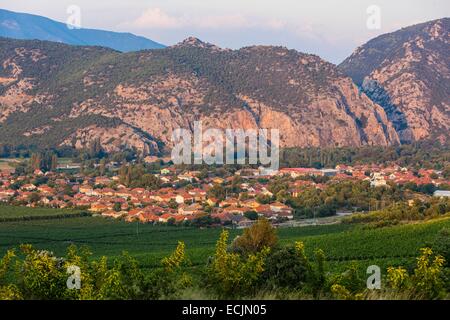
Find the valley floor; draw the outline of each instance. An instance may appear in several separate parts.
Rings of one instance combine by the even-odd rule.
[[[159,265],[161,259],[169,254],[176,248],[178,241],[185,241],[186,251],[194,269],[203,267],[209,256],[213,255],[216,243],[221,232],[221,228],[207,229],[159,226],[147,224],[129,223],[90,216],[84,217],[72,216],[65,211],[50,209],[17,208],[6,206],[0,206],[0,217],[25,216],[38,213],[44,219],[24,221],[8,221],[0,222],[0,256],[9,249],[18,247],[22,244],[31,244],[36,248],[49,250],[60,256],[64,255],[69,245],[86,246],[93,252],[93,258],[104,256],[111,258],[119,256],[124,250],[139,260],[142,268],[153,268]],[[364,225],[358,224],[349,225],[340,223],[328,225],[314,225],[290,228],[279,228],[277,232],[281,245],[294,244],[295,241],[304,241],[307,254],[311,255],[316,248],[322,248],[326,254],[329,272],[343,271],[353,261],[357,261],[362,273],[371,265],[378,265],[384,270],[389,266],[402,265],[406,266],[414,264],[420,248],[432,242],[441,229],[450,227],[450,217],[441,218],[418,223],[413,223],[381,228],[368,228]],[[242,230],[230,229],[230,240],[242,233]],[[67,215],[57,220],[53,216],[62,213]],[[45,214],[50,218],[45,220]]]

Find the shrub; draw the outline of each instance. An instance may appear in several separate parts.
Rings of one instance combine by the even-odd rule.
[[[421,254],[417,259],[417,264],[413,274],[409,274],[405,269],[400,267],[396,268],[392,267],[388,268],[388,283],[391,288],[395,290],[411,290],[417,298],[432,299],[443,297],[445,293],[444,285],[445,281],[444,267],[445,261],[443,257],[439,255],[435,255],[431,248],[421,248]]]
[[[0,299],[32,299],[71,300],[148,299],[170,299],[177,298],[182,290],[190,283],[190,279],[183,271],[183,266],[186,262],[185,249],[184,243],[180,242],[173,254],[162,261],[161,267],[146,273],[141,270],[137,261],[125,252],[109,266],[106,256],[94,261],[90,261],[90,252],[86,249],[79,249],[74,246],[69,247],[66,257],[60,258],[54,256],[51,252],[34,249],[31,245],[21,245],[21,258],[17,257],[13,251],[9,251],[0,262]],[[69,277],[67,271],[69,266],[77,266],[80,270],[81,286],[79,290],[69,289],[67,285]],[[5,279],[7,274],[15,271],[15,279],[9,283]],[[12,263],[15,258],[15,264]]]
[[[445,267],[449,268],[450,266],[450,228],[443,228],[439,233],[437,237],[432,245],[433,251],[440,255],[444,258],[446,262]]]
[[[315,264],[311,263],[306,255],[305,251],[304,242],[296,242],[295,247],[297,254],[302,262],[306,266],[307,272],[307,277],[306,281],[307,287],[305,288],[317,297],[323,290],[326,283],[325,266],[325,255],[322,249],[316,249],[314,252]]]
[[[208,287],[214,295],[220,298],[236,298],[248,295],[254,294],[261,276],[264,271],[265,259],[271,250],[264,246],[259,252],[251,253],[246,257],[227,251],[228,231],[223,231],[217,243],[215,255],[207,269],[207,278],[206,283]]]
[[[244,230],[243,236],[238,237],[234,240],[232,245],[235,250],[244,254],[260,252],[264,248],[273,248],[276,244],[278,240],[275,229],[270,223],[267,219],[260,219],[254,224],[249,228]]]
[[[272,251],[271,254],[267,257],[265,270],[263,274],[262,279],[265,284],[269,289],[284,288],[298,289],[303,287],[307,279],[307,267],[304,262],[300,257],[294,247],[285,247]]]

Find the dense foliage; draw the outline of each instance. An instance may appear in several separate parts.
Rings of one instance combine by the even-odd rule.
[[[125,252],[110,264],[105,256],[96,260],[90,259],[91,253],[85,248],[79,249],[74,246],[69,247],[64,258],[59,258],[49,251],[38,250],[29,245],[21,245],[19,254],[10,249],[0,261],[0,299],[80,299],[84,300],[135,299],[177,299],[195,292],[211,298],[249,298],[258,296],[273,295],[278,298],[327,298],[350,299],[395,298],[400,296],[412,299],[444,299],[449,297],[449,290],[448,268],[444,257],[429,247],[422,248],[415,267],[411,273],[403,266],[389,266],[382,288],[377,290],[367,289],[355,263],[351,263],[342,273],[327,273],[329,261],[326,257],[326,251],[316,249],[311,260],[303,242],[297,241],[294,246],[271,248],[265,246],[253,253],[244,252],[238,253],[231,251],[228,247],[229,231],[223,231],[216,245],[216,250],[203,267],[204,276],[201,284],[196,285],[188,271],[189,261],[186,255],[184,242],[179,242],[175,251],[161,261],[159,267],[149,270],[140,269],[138,262]]]
[[[433,168],[439,170],[450,168],[450,147],[448,143],[443,145],[438,142],[428,142],[419,142],[412,144],[406,144],[399,146],[381,147],[383,146],[370,146],[358,148],[343,147],[337,148],[296,148],[284,149],[280,154],[280,161],[281,167],[313,167],[317,168],[330,167],[334,167],[339,164],[353,165],[362,164],[382,164],[395,163],[401,166],[417,168]]]

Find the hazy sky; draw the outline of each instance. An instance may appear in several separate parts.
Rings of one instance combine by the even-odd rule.
[[[308,1],[296,0],[230,0],[224,1],[210,0],[0,0],[0,8],[41,15],[64,22],[68,19],[67,8],[71,5],[80,6],[82,27],[132,32],[149,38],[167,45],[174,44],[191,35],[223,47],[236,48],[256,44],[280,45],[306,52],[316,54],[334,63],[340,62],[358,46],[380,34],[393,31],[402,27],[429,20],[450,16],[450,0],[312,0]],[[366,26],[370,16],[366,11],[373,4],[381,9],[380,15],[381,29],[370,29]]]

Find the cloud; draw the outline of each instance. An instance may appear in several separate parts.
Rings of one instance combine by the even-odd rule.
[[[136,28],[143,29],[151,28],[162,29],[172,29],[179,28],[183,27],[183,21],[175,17],[172,17],[158,8],[150,8],[146,10],[136,19],[134,21],[125,23],[125,24]]]
[[[252,23],[248,19],[248,18],[240,14],[234,14],[232,15],[225,15],[207,16],[200,19],[195,18],[190,21],[191,26],[199,28],[205,28],[219,29],[229,28],[227,29],[234,28],[232,29],[239,28],[247,28],[252,27]]]
[[[273,19],[251,18],[240,13],[236,14],[213,15],[199,16],[193,16],[185,15],[179,16],[171,15],[158,8],[149,8],[134,20],[123,23],[119,26],[137,29],[159,29],[164,30],[188,28],[205,29],[231,29],[254,28],[279,30],[285,27],[284,21]]]

